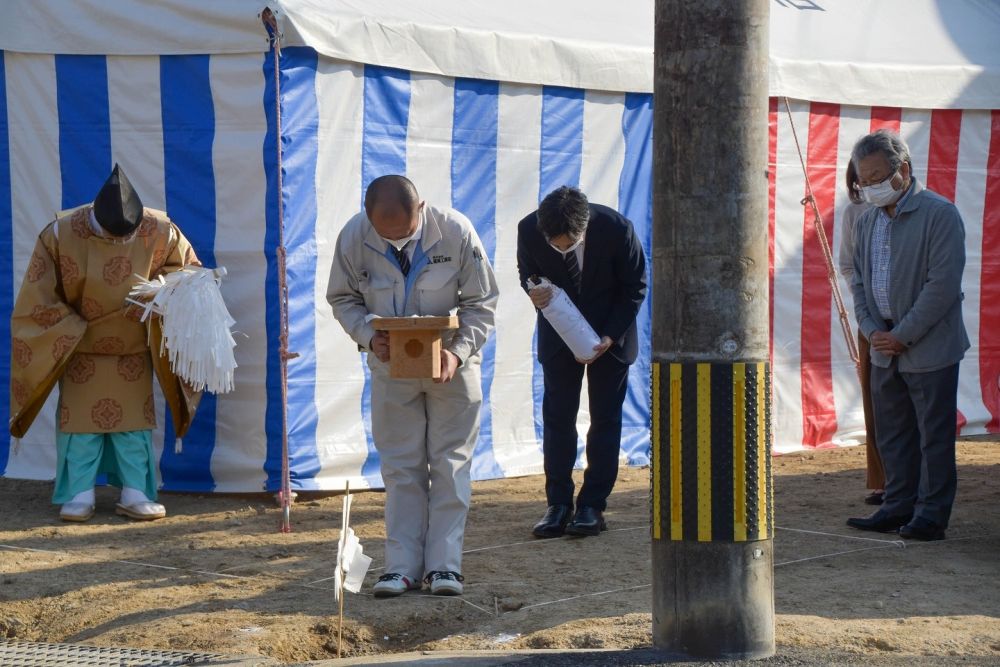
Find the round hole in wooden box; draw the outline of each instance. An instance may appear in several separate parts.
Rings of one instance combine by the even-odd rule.
[[[410,339],[405,343],[404,350],[408,357],[413,358],[418,358],[423,354],[424,346],[420,340],[416,339]]]

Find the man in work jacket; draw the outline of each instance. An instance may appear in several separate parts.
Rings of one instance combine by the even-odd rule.
[[[365,211],[350,219],[338,237],[327,293],[335,318],[360,347],[370,352],[372,429],[386,491],[385,516],[386,526],[385,573],[373,587],[376,597],[392,597],[420,587],[422,578],[436,595],[454,595],[462,593],[461,559],[464,530],[471,494],[471,458],[478,435],[482,396],[479,352],[493,329],[498,290],[493,271],[472,223],[458,211],[425,205],[411,181],[398,175],[386,175],[372,181],[365,194]],[[441,373],[438,379],[392,379],[389,374],[388,335],[372,327],[370,317],[445,316],[457,310],[459,328],[444,333],[441,354]]]

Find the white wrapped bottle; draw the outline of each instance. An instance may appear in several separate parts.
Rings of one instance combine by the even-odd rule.
[[[540,287],[549,287],[552,293],[550,301],[541,311],[546,319],[563,340],[577,359],[587,361],[595,356],[594,347],[601,342],[600,338],[564,291],[544,278],[527,281],[529,288]]]

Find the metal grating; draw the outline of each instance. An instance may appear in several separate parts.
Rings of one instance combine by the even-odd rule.
[[[100,647],[84,645],[6,641],[0,639],[0,664],[4,667],[171,667],[228,664],[233,664],[231,657],[217,654],[162,650],[149,650],[126,648]]]

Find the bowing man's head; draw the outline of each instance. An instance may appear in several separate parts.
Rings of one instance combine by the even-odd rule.
[[[562,186],[548,194],[540,203],[537,213],[538,228],[551,246],[559,252],[564,253],[576,246],[584,237],[589,221],[590,214],[589,203],[585,194],[577,188]]]

